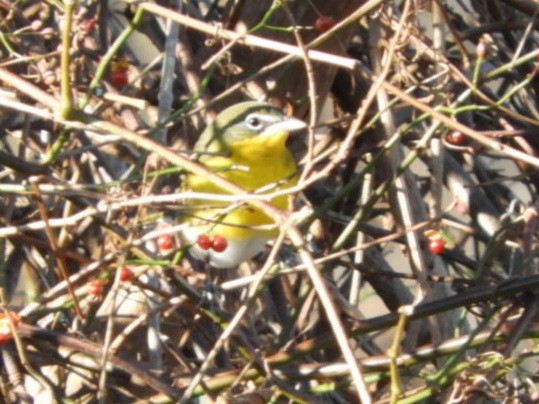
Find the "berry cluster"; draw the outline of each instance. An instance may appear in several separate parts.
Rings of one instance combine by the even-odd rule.
[[[228,246],[228,243],[226,238],[222,236],[218,235],[209,235],[203,234],[198,236],[197,243],[198,247],[203,250],[207,250],[212,249],[216,252],[221,252],[225,251]]]

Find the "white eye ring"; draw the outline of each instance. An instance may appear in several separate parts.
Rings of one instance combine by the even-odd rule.
[[[245,122],[248,127],[253,130],[258,130],[262,129],[263,125],[263,122],[261,118],[255,114],[250,114],[245,120]]]

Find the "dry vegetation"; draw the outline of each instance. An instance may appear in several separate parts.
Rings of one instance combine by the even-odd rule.
[[[159,2],[0,0],[0,155],[1,347],[0,393],[4,402],[46,402],[67,398],[82,402],[189,401],[200,395],[232,402],[393,402],[440,401],[537,402],[538,308],[537,205],[539,132],[538,91],[539,7],[534,0],[462,0],[220,1],[200,0]],[[178,243],[182,214],[181,172],[201,169],[188,153],[202,128],[222,107],[244,99],[267,99],[310,123],[309,133],[295,145],[302,175],[293,213],[276,212],[283,234],[264,254],[232,271],[201,270]]]

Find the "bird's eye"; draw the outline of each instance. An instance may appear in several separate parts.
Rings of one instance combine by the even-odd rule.
[[[245,121],[248,127],[253,130],[259,130],[261,129],[263,125],[262,120],[258,117],[254,115],[251,115],[247,117]]]

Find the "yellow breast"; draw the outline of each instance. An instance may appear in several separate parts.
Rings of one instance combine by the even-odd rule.
[[[283,132],[264,137],[257,137],[236,142],[231,148],[231,153],[229,157],[207,157],[203,159],[203,163],[219,175],[248,190],[255,192],[261,188],[265,188],[263,193],[267,194],[293,186],[297,182],[295,161],[286,146],[287,133]],[[191,222],[198,228],[200,233],[217,234],[225,234],[228,239],[242,239],[255,236],[260,236],[270,238],[277,233],[277,229],[271,230],[262,230],[254,228],[258,226],[272,224],[272,220],[263,212],[247,204],[236,207],[230,211],[225,210],[231,204],[227,202],[204,201],[198,200],[189,204],[194,208],[190,213],[195,218]],[[227,193],[206,178],[198,175],[190,175],[186,180],[186,188],[196,192],[219,194]],[[272,199],[272,204],[281,209],[288,209],[288,196],[280,196]]]

